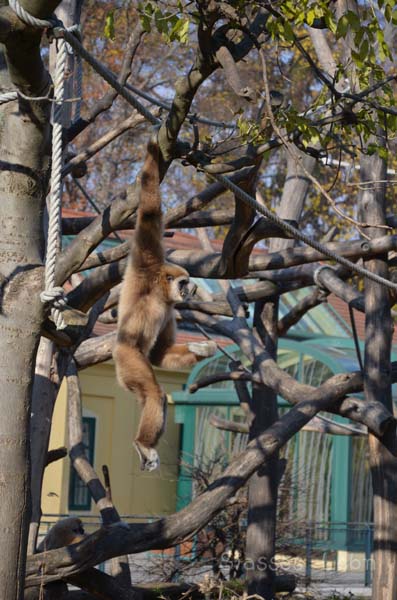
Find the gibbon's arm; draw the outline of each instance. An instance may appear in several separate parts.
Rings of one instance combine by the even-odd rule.
[[[152,140],[148,142],[146,158],[143,167],[141,177],[141,188],[136,230],[132,245],[132,257],[134,267],[138,269],[157,271],[164,263],[165,259],[163,243],[163,226],[162,221],[161,198],[159,188],[160,181],[159,174],[159,148],[157,142]],[[150,275],[147,271],[145,275]]]
[[[184,344],[174,344],[176,329],[175,322],[170,320],[159,336],[150,354],[150,362],[155,365],[166,369],[185,368],[192,367],[198,362],[215,354],[217,350],[217,346],[215,342],[210,341],[206,342],[195,342]]]

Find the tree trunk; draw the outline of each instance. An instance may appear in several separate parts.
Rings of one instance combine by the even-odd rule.
[[[1,168],[0,173],[0,188],[2,195],[0,206],[0,220],[2,227],[0,250],[1,309],[0,314],[0,405],[1,409],[0,430],[0,521],[1,525],[0,546],[0,597],[9,600],[21,600],[23,596],[25,565],[30,511],[29,424],[31,387],[35,358],[43,315],[43,308],[39,295],[42,288],[44,245],[42,219],[47,188],[50,144],[49,104],[20,99],[1,106],[0,137]],[[16,87],[29,96],[45,94],[49,88],[49,80],[41,59],[40,50],[41,33],[20,25],[15,35],[12,23],[3,48],[8,70],[2,70],[1,81],[2,90]],[[39,17],[50,14],[57,4],[52,1],[24,1],[23,6]]]
[[[250,479],[248,487],[248,522],[246,548],[246,561],[248,588],[248,595],[258,595],[267,600],[271,600],[274,596],[275,567],[274,562],[277,507],[277,494],[279,478],[279,459],[277,451]],[[253,383],[251,410],[254,417],[250,429],[250,440],[256,438],[278,419],[277,394],[270,388]],[[277,327],[278,301],[265,303],[257,302],[255,307],[254,326],[270,355],[275,359],[277,354]]]
[[[268,600],[274,598],[275,566],[274,560],[275,550],[278,486],[281,479],[279,457],[277,452],[251,479],[248,487],[249,501],[247,537],[246,547],[248,591],[250,595],[257,594]],[[287,175],[277,214],[285,219],[299,220],[308,189],[309,181],[303,169],[292,157],[288,157],[287,166]],[[254,416],[250,431],[250,440],[256,437],[278,419],[277,394],[270,388],[253,384],[253,393],[251,410]],[[256,332],[270,355],[277,361],[278,336],[277,332],[278,314],[278,301],[265,303],[258,302],[255,307],[254,324]],[[293,246],[294,240],[274,238],[270,244],[270,251],[275,252]],[[315,160],[308,156],[302,156],[304,168],[311,172],[315,165]]]
[[[374,544],[373,555],[375,562],[372,595],[373,600],[394,600],[397,596],[397,458],[392,456],[382,443],[372,435],[369,435],[369,452],[374,500]],[[366,332],[364,386],[365,397],[368,402],[375,400],[381,401],[393,414],[393,406],[391,388],[391,375],[390,352],[393,327],[390,310],[390,297],[387,288],[366,279],[365,290]],[[362,181],[374,181],[373,188],[363,191],[360,199],[363,221],[377,225],[385,223],[385,186],[383,182],[387,179],[385,161],[375,155],[362,157],[360,177]],[[388,279],[387,255],[365,262],[366,268]],[[378,235],[380,230],[375,227],[364,230],[371,237]]]
[[[2,109],[2,125],[0,133],[0,153],[4,159],[0,176],[0,187],[3,197],[0,206],[0,221],[2,225],[2,236],[0,240],[0,276],[2,284],[0,322],[0,403],[1,409],[0,432],[0,522],[2,526],[0,538],[0,598],[11,600],[22,598],[26,551],[30,512],[29,427],[31,384],[35,357],[42,318],[42,306],[39,295],[42,288],[42,270],[43,244],[41,220],[47,182],[45,176],[49,156],[43,153],[43,148],[48,147],[48,116],[39,108],[31,109],[26,104],[18,110],[18,102],[12,102]]]
[[[37,538],[41,516],[41,495],[44,470],[46,465],[53,410],[58,389],[51,380],[50,371],[53,358],[53,343],[45,338],[41,338],[37,354],[32,396],[32,413],[30,427],[30,445],[32,466],[31,485],[32,512],[29,533],[28,553],[32,554],[36,551]]]

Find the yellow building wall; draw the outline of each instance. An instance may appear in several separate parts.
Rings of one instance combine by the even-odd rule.
[[[106,464],[109,468],[114,503],[121,515],[158,515],[173,512],[176,507],[176,497],[179,451],[179,425],[174,424],[174,407],[169,402],[167,427],[158,447],[161,462],[160,469],[150,473],[140,471],[138,455],[133,447],[133,441],[139,419],[140,409],[132,394],[125,391],[117,384],[113,362],[109,362],[80,371],[80,379],[83,403],[83,416],[96,418],[94,466],[98,475],[102,479],[102,465]],[[69,514],[68,501],[70,462],[67,458],[49,465],[46,470],[43,483],[42,508],[44,514]],[[55,407],[50,440],[50,449],[67,445],[67,416],[66,385],[62,384]],[[157,380],[169,396],[174,391],[180,390],[187,379],[189,373],[156,369]],[[79,511],[79,514],[97,514],[96,506],[92,503],[91,511]]]

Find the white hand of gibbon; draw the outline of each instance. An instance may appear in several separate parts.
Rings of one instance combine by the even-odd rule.
[[[212,341],[206,342],[192,342],[187,344],[188,350],[196,355],[200,357],[211,357],[217,352],[218,348],[216,343]]]

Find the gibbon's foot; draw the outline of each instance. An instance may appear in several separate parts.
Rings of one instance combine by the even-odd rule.
[[[213,356],[217,352],[218,348],[216,343],[212,341],[206,342],[192,342],[187,344],[189,351],[198,356],[205,358]]]
[[[160,460],[157,451],[153,448],[146,447],[137,441],[135,441],[134,446],[137,451],[140,458],[140,464],[141,470],[150,471],[157,469],[160,465]]]

